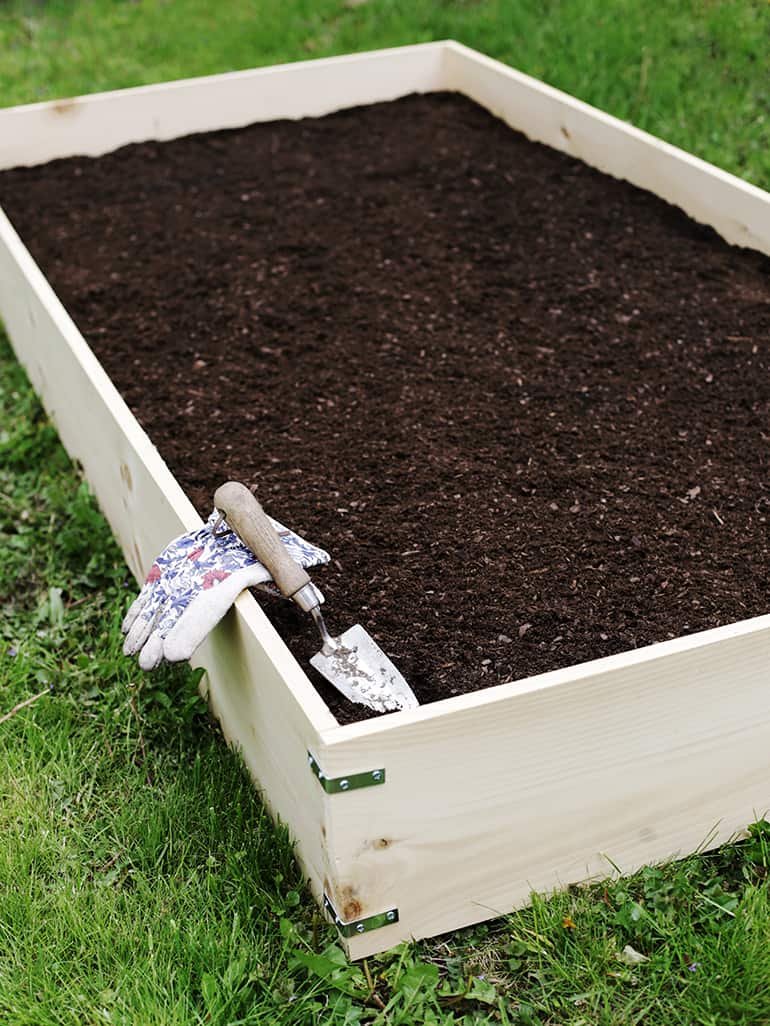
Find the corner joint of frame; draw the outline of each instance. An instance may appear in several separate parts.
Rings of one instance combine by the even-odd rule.
[[[318,761],[309,750],[307,754],[309,768],[327,794],[345,793],[352,791],[384,784],[386,779],[385,768],[377,768],[340,777],[330,777],[325,774]]]

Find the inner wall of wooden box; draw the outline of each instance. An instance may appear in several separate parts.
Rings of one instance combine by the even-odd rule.
[[[288,824],[297,842],[297,852],[319,901],[325,892],[340,918],[351,925],[344,943],[359,958],[412,936],[427,936],[508,911],[531,893],[609,871],[608,855],[623,871],[732,836],[770,805],[770,689],[766,688],[770,650],[769,616],[347,727],[339,727],[253,599],[246,594],[193,660],[206,668],[210,698],[228,739],[239,747],[271,811]],[[660,195],[735,243],[770,253],[770,198],[766,193],[495,61],[451,41],[244,72],[0,111],[0,166],[7,167],[79,154],[98,155],[130,142],[171,137],[285,117],[304,117],[430,90],[459,90],[534,139]],[[170,536],[200,525],[199,517],[92,354],[8,222],[0,214],[0,312],[16,349],[71,455],[80,461],[135,574],[140,577]],[[326,791],[309,765],[308,752],[327,779],[341,781],[360,773],[385,771],[376,786]]]

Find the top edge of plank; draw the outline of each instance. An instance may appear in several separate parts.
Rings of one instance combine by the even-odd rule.
[[[516,81],[539,93],[621,131],[627,136],[653,146],[661,152],[685,160],[690,164],[728,179],[730,183],[770,203],[770,192],[723,168],[696,155],[656,135],[575,96],[455,40],[447,40],[442,43],[445,52],[473,63],[479,69],[484,68],[511,81]],[[488,108],[499,116],[505,116]]]
[[[770,192],[693,154],[565,92],[455,41],[447,41],[445,48],[445,75],[455,88],[528,137],[575,158],[604,173],[655,194],[684,211],[690,218],[714,228],[729,244],[751,248],[770,255]]]
[[[64,96],[23,104],[0,107],[0,118],[11,112],[27,113],[50,110],[63,115],[71,112],[77,105],[87,102],[100,102],[146,95],[169,89],[185,89],[203,84],[217,85],[221,83],[238,82],[254,78],[265,77],[275,73],[300,72],[309,68],[316,69],[389,59],[400,54],[406,56],[433,52],[439,53],[452,45],[469,53],[476,52],[453,40],[440,40],[350,53],[320,58],[311,58],[264,65],[224,72],[168,80],[95,92]]]
[[[721,645],[734,639],[770,633],[770,613],[709,629],[539,674],[419,706],[418,708],[330,728],[323,733],[322,742],[327,749],[374,735],[379,735],[427,720],[450,720],[471,710],[490,705],[510,709],[518,697],[564,687],[591,678],[605,678],[608,686],[612,687],[615,676],[627,669],[647,665],[651,672],[673,657]]]
[[[197,133],[241,128],[256,122],[322,116],[350,107],[394,100],[409,93],[434,91],[445,87],[444,67],[447,43],[433,42],[260,67],[43,101],[0,109],[0,169],[35,165],[71,156],[99,156],[135,142],[164,141]]]

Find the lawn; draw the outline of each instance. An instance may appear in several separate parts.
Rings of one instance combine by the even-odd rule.
[[[144,678],[120,653],[119,621],[136,587],[106,524],[43,413],[5,339],[0,336],[0,975],[0,1021],[8,1026],[312,1024],[510,1023],[583,1026],[770,1023],[770,824],[755,823],[748,838],[723,849],[551,897],[535,897],[531,907],[483,926],[395,950],[359,965],[346,966],[333,931],[316,912],[292,857],[291,839],[271,823],[242,768],[207,717],[190,669],[175,667]],[[658,4],[645,0],[566,0],[546,3],[301,0],[268,3],[176,1],[8,2],[0,5],[0,105],[451,36],[525,70],[767,188],[770,184],[770,92],[767,87],[770,10],[765,0]]]

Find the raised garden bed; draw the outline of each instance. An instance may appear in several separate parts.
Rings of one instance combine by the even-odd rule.
[[[123,144],[437,91],[312,122],[273,124],[2,174],[0,201],[199,512],[208,512],[214,486],[229,475],[256,482],[268,508],[332,550],[339,563],[321,578],[335,624],[362,619],[394,656],[423,702],[478,689],[475,693],[361,725],[338,726],[349,711],[324,690],[324,703],[248,597],[199,654],[226,734],[240,744],[271,806],[291,825],[311,881],[349,922],[397,909],[400,918],[351,938],[355,955],[505,911],[535,888],[582,878],[603,866],[602,851],[625,869],[730,835],[768,805],[767,617],[768,597],[766,449],[768,258],[729,247],[716,235],[766,253],[770,232],[766,194],[455,44],[433,45],[25,108],[0,114],[14,134],[4,167],[111,149]],[[170,536],[197,517],[6,224],[0,311],[71,452],[80,458],[137,574]],[[326,794],[307,766],[308,750],[331,778],[384,767],[387,783],[352,794]],[[299,619],[277,605],[269,610],[303,667],[314,638]],[[702,228],[658,198],[600,174],[554,147],[658,193],[716,229]],[[463,92],[549,147],[528,141],[464,98],[441,90]],[[68,409],[68,386],[89,409]]]

